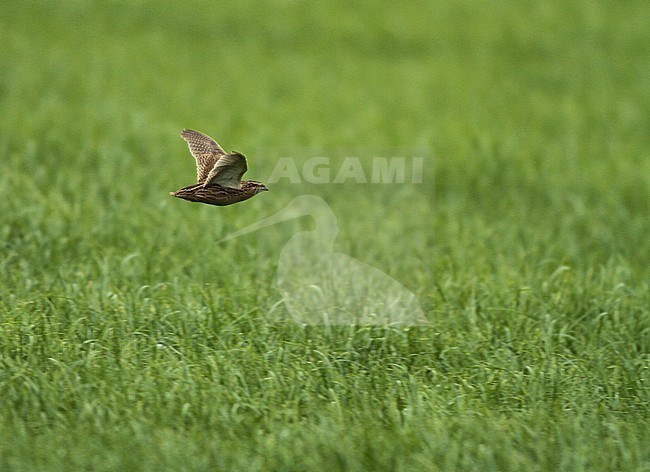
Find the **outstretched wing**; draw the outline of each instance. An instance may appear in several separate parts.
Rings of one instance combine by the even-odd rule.
[[[200,183],[205,180],[221,156],[226,154],[217,142],[205,134],[189,129],[184,129],[181,133],[181,137],[187,142],[191,153],[196,160],[197,170],[197,181]]]
[[[239,153],[236,152],[224,155],[217,161],[203,185],[205,187],[216,185],[230,188],[239,189],[242,176],[247,170],[246,157]]]

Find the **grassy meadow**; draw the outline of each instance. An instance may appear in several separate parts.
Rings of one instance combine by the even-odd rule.
[[[461,1],[350,4],[346,2],[76,1],[4,2],[0,19],[0,324],[0,471],[248,470],[407,471],[597,470],[650,471],[650,160],[650,3],[642,1],[513,2]],[[287,320],[275,277],[281,248],[297,231],[314,227],[306,216],[221,244],[219,239],[278,211],[303,193],[321,196],[339,220],[336,250],[387,272],[419,297],[427,326],[304,326]],[[249,156],[249,178],[264,182],[281,156],[291,156],[299,165],[310,157],[343,155],[353,149],[365,164],[375,155],[424,155],[422,184],[299,184],[281,180],[250,201],[223,208],[172,199],[167,193],[194,182],[194,163],[178,133],[185,127],[201,130]]]

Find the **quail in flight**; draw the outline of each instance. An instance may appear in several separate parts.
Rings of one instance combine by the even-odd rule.
[[[197,172],[197,184],[184,187],[169,194],[173,196],[190,201],[220,206],[226,206],[246,200],[261,192],[268,191],[267,187],[260,182],[249,180],[240,180],[247,169],[247,165],[245,155],[235,151],[228,153],[214,140],[205,134],[185,128],[181,133],[181,137],[187,142],[191,153],[196,160]]]

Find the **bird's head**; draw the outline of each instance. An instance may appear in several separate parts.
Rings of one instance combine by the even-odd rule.
[[[254,195],[265,191],[269,191],[269,189],[263,183],[256,181],[249,181],[245,182],[247,183],[246,187],[252,191]]]

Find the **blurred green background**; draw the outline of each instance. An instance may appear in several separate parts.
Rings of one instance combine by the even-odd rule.
[[[4,470],[306,470],[648,470],[650,335],[649,293],[650,101],[650,3],[643,1],[464,2],[298,2],[37,1],[3,2],[0,23],[0,438],[0,464]],[[278,253],[290,236],[310,221],[286,223],[252,237],[217,246],[219,238],[276,211],[304,192],[324,197],[339,219],[337,249],[386,271],[417,294],[432,326],[415,330],[352,328],[310,329],[275,321],[281,298],[274,284]],[[427,157],[422,185],[277,185],[249,202],[221,209],[169,198],[168,192],[193,182],[193,162],[177,133],[186,126],[205,132],[249,156],[249,178],[264,181],[280,156],[339,155],[349,149],[420,151]]]

